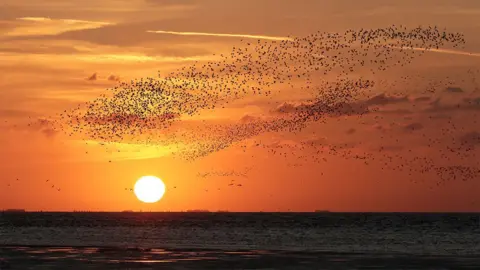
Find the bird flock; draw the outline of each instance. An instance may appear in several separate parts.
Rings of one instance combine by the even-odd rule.
[[[225,171],[213,170],[201,173],[202,172],[197,173],[197,177],[200,178],[205,178],[214,176],[219,177],[241,177],[245,178],[248,177],[248,173],[254,168],[252,167],[247,167],[242,170],[243,171],[229,170]]]
[[[71,136],[105,143],[126,142],[143,143],[153,147],[171,145],[176,147],[175,156],[191,161],[234,146],[245,152],[255,149],[263,149],[270,155],[297,158],[291,165],[297,167],[312,162],[316,163],[327,162],[333,156],[357,160],[367,165],[377,163],[383,168],[414,173],[435,173],[441,183],[458,178],[465,181],[480,176],[478,164],[463,166],[451,165],[458,160],[471,161],[480,140],[480,134],[473,131],[447,144],[443,140],[456,128],[454,119],[449,120],[449,126],[438,126],[438,131],[444,135],[435,137],[427,134],[424,124],[414,121],[413,111],[399,110],[382,111],[385,105],[406,104],[417,108],[432,122],[442,117],[441,113],[459,109],[476,111],[479,107],[477,71],[470,69],[463,73],[470,77],[468,81],[473,90],[457,104],[447,106],[439,96],[435,100],[431,94],[465,94],[463,88],[456,87],[456,78],[426,78],[421,75],[401,76],[394,80],[381,80],[378,75],[393,69],[399,70],[429,51],[460,48],[465,44],[465,36],[435,26],[410,28],[399,25],[393,25],[385,28],[371,29],[353,29],[340,33],[317,32],[307,36],[278,41],[242,41],[242,46],[234,46],[229,54],[215,55],[216,60],[185,66],[169,74],[121,82],[95,99],[59,114],[55,122],[57,129]],[[351,118],[379,132],[382,146],[361,151],[358,142],[346,143],[331,142],[322,137],[318,127],[347,117]],[[221,110],[252,97],[262,100],[272,108],[266,115],[258,116],[247,115],[234,123],[216,123],[203,120],[191,120],[210,110]],[[429,154],[421,155],[401,144],[399,136],[392,131],[400,130],[405,134],[422,134],[427,144],[423,147],[446,146],[432,154],[452,162],[441,165]],[[265,142],[260,138],[266,134],[282,134],[286,133],[311,136],[291,144],[281,140],[275,143]],[[216,176],[245,176],[234,172],[212,172],[196,175],[202,178]],[[279,102],[285,95],[306,97],[299,103]],[[412,89],[420,80],[423,84],[421,90],[416,92],[419,96],[413,97],[406,93],[406,88]],[[401,116],[402,123],[384,123],[387,115]],[[345,128],[344,135],[348,137],[358,133],[357,128]]]

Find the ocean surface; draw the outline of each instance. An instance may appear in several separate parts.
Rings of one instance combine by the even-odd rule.
[[[0,269],[218,269],[418,269],[480,269],[480,214],[366,213],[16,213],[0,212]]]

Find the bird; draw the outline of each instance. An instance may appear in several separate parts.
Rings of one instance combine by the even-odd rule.
[[[438,129],[438,138],[427,134],[425,125],[411,118],[418,114],[427,116],[432,123],[440,113],[461,109],[476,112],[480,100],[476,95],[447,107],[442,99],[432,96],[439,91],[448,95],[459,94],[460,90],[451,91],[456,78],[427,78],[422,74],[408,75],[398,72],[429,51],[446,47],[461,48],[466,42],[464,35],[457,32],[450,32],[435,26],[406,27],[398,24],[385,27],[368,29],[348,29],[342,32],[330,33],[319,31],[303,36],[281,41],[268,41],[244,42],[227,53],[216,54],[216,60],[185,65],[167,74],[121,82],[96,98],[85,103],[59,113],[56,118],[41,122],[45,125],[54,125],[69,136],[81,136],[86,140],[98,140],[105,149],[111,143],[127,141],[160,148],[166,145],[175,145],[177,149],[173,156],[191,162],[230,148],[238,147],[252,159],[258,157],[257,152],[264,151],[270,158],[289,159],[287,166],[297,168],[310,164],[329,164],[332,156],[358,162],[366,166],[379,165],[381,169],[405,172],[410,175],[419,174],[435,174],[442,185],[449,179],[478,179],[478,163],[470,166],[440,164],[456,160],[475,160],[473,153],[478,144],[474,133],[464,138],[453,136],[454,131],[469,134],[452,120]],[[246,116],[238,121],[226,124],[197,121],[187,129],[177,129],[175,124],[186,118],[198,116],[205,112],[230,107],[233,103],[251,98],[266,100],[271,108],[267,116]],[[368,137],[374,139],[378,145],[372,150],[362,142],[351,144],[325,140],[309,130],[331,122],[341,125],[346,117],[356,119],[370,125]],[[406,141],[414,136],[425,143],[425,147],[437,149],[442,162],[436,162],[430,157],[411,152],[400,154]],[[199,171],[196,178],[223,177],[249,178],[250,170],[232,170]],[[307,132],[310,138],[298,138],[294,144],[280,140],[274,143],[261,141],[259,137],[265,134],[292,134],[299,137]],[[275,101],[283,92],[279,88],[309,96],[299,104]],[[391,105],[410,104],[412,111],[379,110]],[[466,73],[473,89],[478,89],[476,77],[479,73],[469,69]],[[358,127],[346,128],[345,134],[354,139],[360,132]],[[401,75],[391,80],[377,79],[383,74],[392,71]],[[404,89],[418,87],[421,96],[413,98]],[[452,143],[446,147],[441,143],[448,138]],[[387,115],[395,119],[388,124]],[[230,182],[228,186],[244,186]],[[405,114],[401,120],[396,118],[401,114]],[[255,142],[247,146],[249,139]],[[379,90],[384,92],[371,94]]]

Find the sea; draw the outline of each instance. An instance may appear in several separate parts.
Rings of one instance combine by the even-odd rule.
[[[0,269],[60,269],[64,270],[89,269],[240,269],[400,269],[480,269],[480,213],[453,214],[449,213],[230,213],[189,213],[92,213],[0,212]]]

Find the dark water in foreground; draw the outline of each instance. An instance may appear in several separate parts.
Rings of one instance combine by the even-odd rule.
[[[4,213],[0,213],[0,257],[7,261],[11,269],[300,269],[480,269],[480,214],[443,214],[299,213]]]

